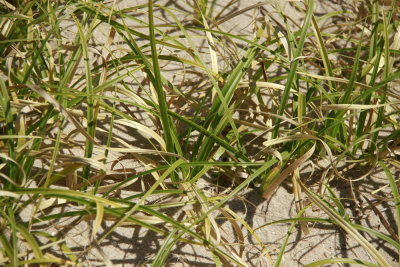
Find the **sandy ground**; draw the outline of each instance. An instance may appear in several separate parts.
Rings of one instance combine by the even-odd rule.
[[[115,266],[147,266],[162,244],[164,237],[136,226],[128,226],[119,228],[100,244],[94,244],[90,242],[92,225],[91,221],[74,222],[70,221],[59,221],[57,225],[77,225],[69,229],[64,227],[61,231],[57,230],[56,225],[42,227],[50,233],[66,238],[67,244],[73,251],[81,256],[82,261],[85,266],[104,266],[108,260]],[[269,256],[262,252],[257,242],[242,224],[240,227],[245,234],[244,238],[245,248],[242,258],[250,266],[270,266],[269,255],[273,261],[277,256],[289,229],[290,223],[274,224],[262,227],[267,223],[296,216],[294,200],[290,181],[277,190],[270,200],[265,201],[256,189],[248,188],[235,199],[225,204],[231,209],[241,215],[243,220],[253,229],[257,229],[256,233],[265,247]],[[340,257],[361,259],[373,262],[372,258],[350,237],[338,228],[329,224],[309,223],[310,233],[306,235],[302,234],[298,226],[294,228],[289,240],[281,266],[301,266],[314,261],[327,258]],[[170,255],[167,266],[214,266],[211,253],[203,248],[178,243]],[[260,11],[252,9],[219,25],[223,30],[237,32],[247,35],[251,35],[253,14],[260,18]],[[375,214],[370,210],[364,210],[359,214],[352,202],[348,200],[348,213],[355,218],[355,222],[360,223],[374,229],[385,232]],[[334,1],[317,1],[315,15],[319,17],[332,10],[346,10],[357,12],[352,2]],[[365,235],[394,267],[398,265],[394,248],[371,236]],[[217,220],[220,224],[224,238],[233,243],[237,242],[237,235],[232,224],[223,219]],[[242,9],[255,4],[259,1],[239,0],[222,14],[222,18]],[[366,182],[355,185],[361,192],[376,183],[378,185],[382,184],[383,175],[377,173]],[[301,24],[301,14],[287,3],[281,2],[284,13],[297,22]],[[144,137],[138,136],[133,136],[122,128],[115,131],[115,135],[125,139],[129,143],[137,144]],[[189,9],[184,1],[155,1],[159,4],[178,9]],[[334,188],[341,197],[348,197],[348,187],[344,182],[339,181]],[[117,1],[116,9],[125,8],[143,3],[143,1]],[[327,218],[323,211],[313,208],[307,211],[307,216],[314,217]],[[129,195],[140,191],[140,184],[130,186],[120,194]],[[107,30],[100,27],[92,42],[102,41]],[[157,8],[157,22],[170,20],[169,16]],[[182,216],[183,211],[179,209],[170,209],[167,213],[176,218]],[[102,223],[100,234],[112,226],[112,222]],[[229,1],[216,1],[216,10],[220,10]],[[377,206],[391,220],[390,212],[384,212],[391,207]],[[124,161],[120,164],[127,168],[136,168],[128,161]],[[164,73],[168,79],[172,79],[174,66],[169,66],[171,73]],[[336,22],[331,19],[321,22],[321,26]],[[204,189],[212,194],[214,189],[207,187],[207,180]],[[317,173],[309,179],[318,180],[321,175]],[[273,10],[270,5],[264,5],[265,10]],[[195,40],[204,46],[204,39]],[[116,38],[114,46],[121,46]],[[215,213],[216,218],[221,217],[221,213]],[[144,15],[132,13],[139,17]],[[56,251],[48,252],[57,255]],[[305,178],[309,171],[305,170]],[[277,18],[276,14],[269,14]],[[103,129],[107,130],[106,123]],[[189,79],[196,79],[191,77],[185,77]]]

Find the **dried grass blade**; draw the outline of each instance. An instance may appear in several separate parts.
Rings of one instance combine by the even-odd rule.
[[[100,202],[97,201],[96,204],[96,216],[94,221],[93,222],[92,237],[95,238],[103,220],[104,212],[104,205]]]
[[[279,175],[270,182],[261,196],[265,199],[269,199],[269,198],[272,194],[278,187],[289,175],[289,174],[293,172],[298,168],[312,156],[315,150],[315,142],[314,144],[307,152],[292,163]]]
[[[301,188],[297,181],[300,177],[299,168],[297,168],[294,172],[292,177],[292,181],[294,190],[294,197],[296,205],[296,211],[297,211],[299,215],[300,213],[304,208],[304,207]],[[301,221],[299,222],[301,230],[302,231],[304,235],[309,235],[309,230],[308,223],[306,222]],[[305,210],[302,214],[301,212],[301,217],[306,217]]]
[[[218,65],[218,59],[217,57],[215,44],[211,33],[210,31],[205,31],[208,43],[209,53],[210,51],[211,65],[211,70],[214,77],[218,77],[219,72]],[[208,30],[209,30],[209,26],[208,25],[207,20],[204,16],[202,12],[201,14],[203,19],[204,27]],[[217,93],[215,88],[213,88],[212,95],[212,102],[214,102],[214,99]]]
[[[331,217],[333,221],[350,235],[376,260],[379,266],[386,267],[390,267],[390,265],[376,249],[350,224],[346,221],[333,210],[324,202],[313,192],[306,187],[299,179],[298,181],[303,190],[314,204],[320,208]]]
[[[320,109],[325,110],[363,110],[374,109],[382,107],[384,107],[400,103],[400,101],[396,101],[394,102],[390,102],[383,104],[376,104],[372,105],[362,104],[328,104],[322,105],[321,104]]]
[[[273,265],[273,262],[271,257],[266,247],[261,240],[261,238],[260,238],[252,227],[235,212],[227,207],[222,208],[224,209],[220,208],[219,210],[225,210],[225,213],[222,214],[228,213],[229,215],[230,216],[239,221],[255,239],[262,249],[264,255],[266,255],[271,266]],[[228,219],[229,217],[225,215]],[[239,255],[241,256],[242,254],[240,253]],[[242,248],[241,251],[242,253]]]
[[[244,248],[245,250],[244,236],[242,231],[239,225],[235,220],[235,218],[223,209],[221,208],[218,209],[232,225],[233,229],[234,228],[238,241],[240,247],[238,255],[241,257],[243,256]],[[233,246],[232,249],[234,249]],[[233,212],[232,210],[231,212]]]
[[[379,163],[385,172],[387,176],[390,186],[392,190],[392,193],[394,200],[396,212],[397,230],[397,234],[400,235],[400,196],[398,186],[391,172],[384,162],[380,161],[377,163]],[[399,254],[399,261],[400,259],[400,253]],[[400,248],[399,251],[400,252]]]
[[[131,120],[123,119],[118,119],[120,120],[115,120],[114,123],[115,123],[127,126],[135,129],[145,134],[146,135],[151,137],[155,139],[161,146],[162,150],[167,151],[167,149],[166,144],[163,138],[154,131],[148,127],[142,124]]]

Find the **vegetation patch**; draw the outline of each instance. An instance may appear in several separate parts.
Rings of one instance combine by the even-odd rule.
[[[320,1],[253,2],[249,1],[74,1],[0,1],[0,265],[11,266],[108,265],[163,266],[177,263],[198,266],[291,266],[295,263],[308,266],[357,264],[368,266],[393,266],[399,264],[400,197],[398,187],[399,180],[400,118],[399,57],[400,53],[399,4],[395,1]],[[323,240],[327,229],[342,237],[339,249],[335,244],[325,247]],[[281,238],[274,238],[276,224],[281,226]],[[295,245],[306,244],[301,255]],[[322,252],[314,254],[312,245]],[[122,241],[135,244],[124,247]]]

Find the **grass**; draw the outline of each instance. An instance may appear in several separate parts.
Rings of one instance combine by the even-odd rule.
[[[256,259],[269,265],[284,266],[284,257],[291,257],[287,246],[297,224],[304,238],[317,223],[338,228],[354,240],[370,258],[316,257],[305,266],[356,264],[368,266],[389,266],[392,262],[388,255],[397,255],[393,262],[399,262],[400,199],[398,190],[399,106],[399,38],[398,1],[366,1],[349,5],[349,9],[316,12],[318,5],[311,0],[289,2],[290,8],[301,17],[294,21],[278,3],[268,5],[261,3],[235,10],[238,1],[227,1],[223,6],[215,1],[182,1],[182,6],[163,5],[156,1],[121,9],[114,2],[96,1],[1,1],[0,80],[0,175],[0,264],[5,266],[36,265],[79,265],[96,264],[85,257],[93,248],[99,250],[102,263],[110,267],[114,263],[101,248],[102,244],[124,225],[130,225],[162,236],[158,250],[140,264],[163,266],[170,262],[176,246],[187,244],[203,250],[216,266],[252,266],[256,264],[245,256],[250,245],[258,251]],[[274,192],[289,185],[292,190],[296,215],[291,218],[273,220],[267,224],[255,225],[227,205],[249,190],[265,201],[280,197]],[[273,224],[290,224],[278,252],[274,252],[259,233]],[[68,241],[69,229],[77,229],[81,221],[90,222],[90,245],[77,251]],[[252,13],[253,17],[244,34],[228,23]],[[378,229],[359,219],[369,216],[384,226]],[[235,235],[227,234],[222,222],[229,222]],[[327,217],[310,217],[316,207]],[[350,203],[362,214],[358,217],[345,203]],[[248,235],[254,240],[254,244],[246,244]],[[380,173],[380,180],[371,178]]]

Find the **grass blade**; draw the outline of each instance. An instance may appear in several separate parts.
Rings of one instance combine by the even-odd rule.
[[[297,68],[299,61],[299,56],[301,55],[303,47],[307,34],[308,29],[309,29],[313,13],[313,8],[314,0],[308,1],[307,10],[306,16],[302,27],[300,33],[300,39],[297,45],[298,45],[294,55],[294,59],[292,63],[291,61],[290,71],[288,75],[287,80],[283,94],[281,100],[278,111],[278,115],[282,116],[288,100],[290,90],[292,86],[294,79],[296,75]],[[279,118],[275,120],[275,127],[273,133],[273,138],[276,138],[278,136],[279,126],[281,121]]]

